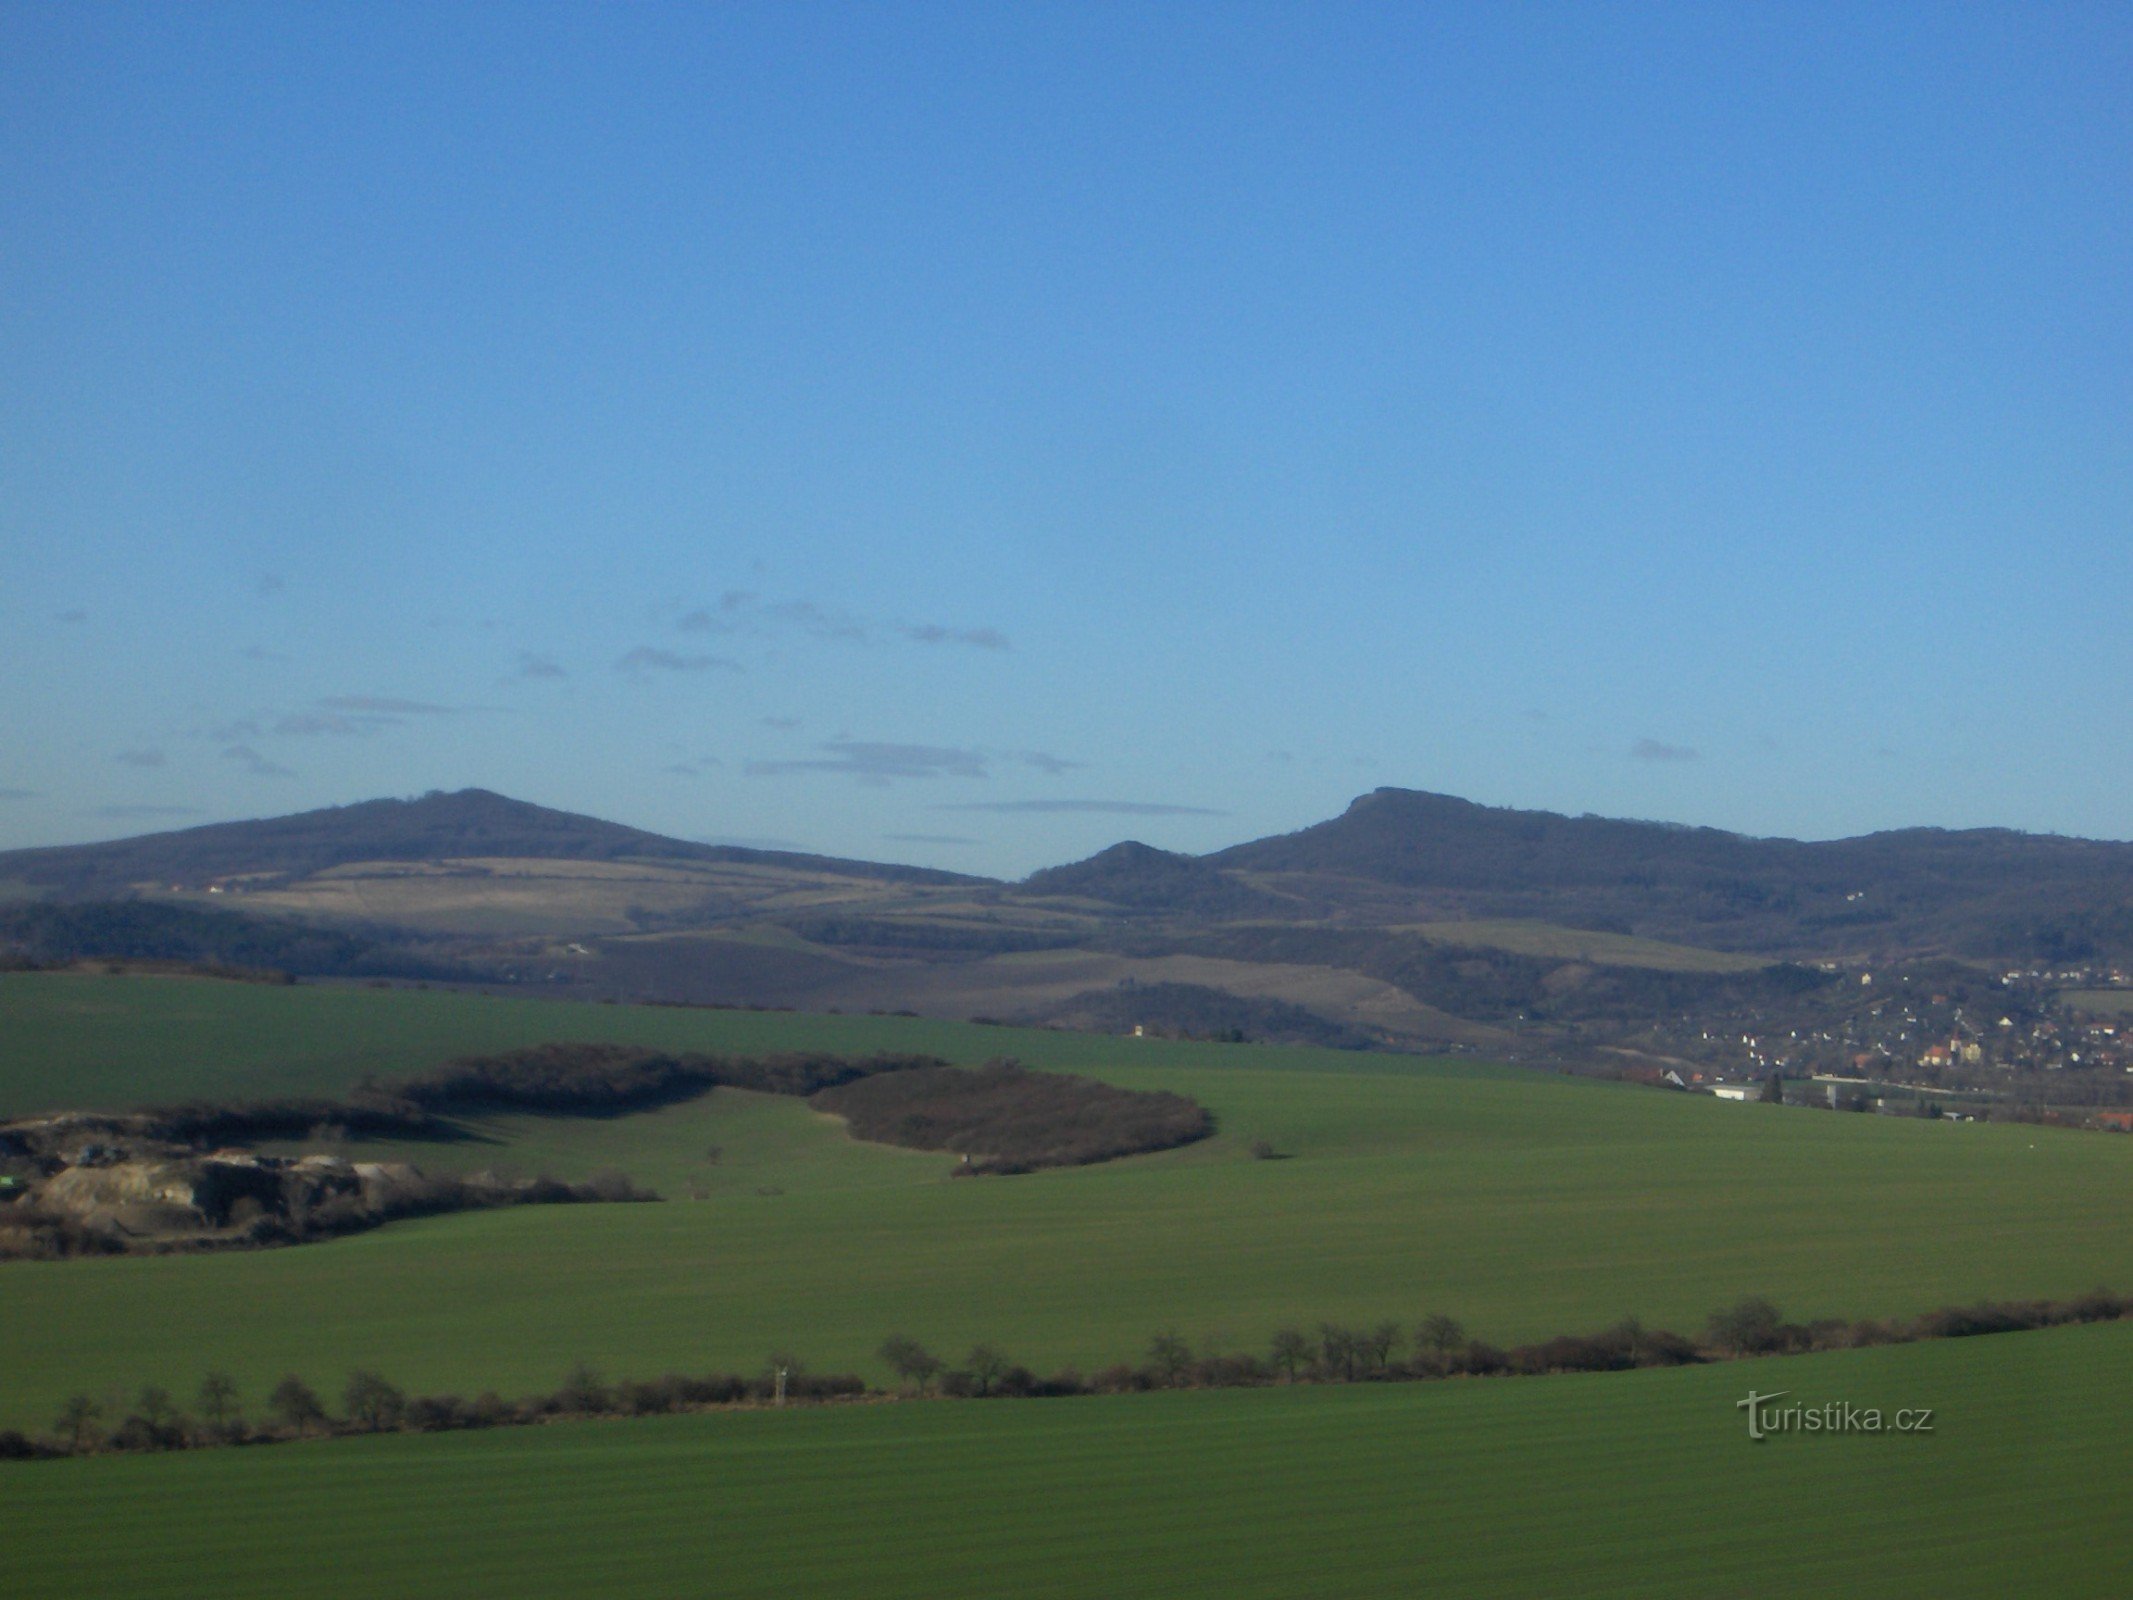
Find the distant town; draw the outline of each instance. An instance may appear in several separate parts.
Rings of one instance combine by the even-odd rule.
[[[1792,1013],[1673,1019],[1650,1027],[1636,1041],[1639,1049],[1672,1061],[1655,1074],[1661,1081],[1734,1099],[1756,1098],[1889,1114],[2024,1117],[2133,1131],[2133,973],[2117,966],[2011,969],[1994,978],[1936,962],[1922,968],[1844,972],[1841,987],[1807,995]]]

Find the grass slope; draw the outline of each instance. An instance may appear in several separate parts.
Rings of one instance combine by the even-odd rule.
[[[2114,1325],[1704,1368],[1576,1378],[750,1413],[0,1468],[0,1539],[13,1589],[28,1595],[222,1599],[309,1592],[328,1574],[336,1591],[404,1595],[805,1597],[938,1595],[1326,1597],[1491,1596],[2104,1596],[2133,1592],[2133,1546],[2118,1533],[2133,1446],[2119,1420],[2133,1398],[2133,1327]],[[1751,1386],[1816,1403],[1936,1409],[1931,1436],[1788,1436],[1751,1444],[1734,1403]]]
[[[1504,950],[1511,953],[1666,971],[1725,973],[1752,971],[1771,964],[1763,958],[1644,938],[1626,934],[1569,928],[1528,919],[1478,919],[1415,924],[1411,929],[1443,944]]]
[[[1204,1144],[1100,1167],[958,1182],[944,1157],[861,1146],[802,1102],[720,1092],[682,1107],[606,1121],[495,1118],[487,1145],[365,1149],[430,1161],[583,1174],[617,1165],[681,1198],[659,1206],[549,1208],[432,1218],[318,1246],[223,1256],[0,1265],[0,1426],[46,1426],[67,1394],[82,1390],[118,1401],[149,1381],[189,1395],[207,1366],[225,1367],[255,1396],[292,1367],[330,1388],[361,1364],[415,1389],[548,1389],[580,1357],[617,1376],[758,1365],[772,1349],[794,1350],[815,1366],[882,1374],[872,1352],[887,1333],[907,1332],[954,1358],[982,1339],[1039,1368],[1134,1358],[1156,1331],[1173,1326],[1197,1345],[1259,1346],[1277,1326],[1452,1311],[1484,1337],[1509,1341],[1591,1329],[1629,1313],[1686,1330],[1745,1293],[1770,1294],[1795,1315],[1895,1315],[1980,1297],[2065,1296],[2123,1278],[2133,1251],[2133,1140],[2019,1127],[1928,1123],[1735,1104],[1460,1062],[1019,1032],[915,1021],[553,1005],[401,991],[280,990],[177,981],[10,978],[0,985],[8,1080],[18,1097],[93,1066],[110,1095],[137,1068],[159,1099],[186,1092],[338,1087],[363,1071],[406,1072],[456,1052],[561,1037],[613,1037],[685,1049],[915,1049],[970,1063],[1005,1048],[1029,1062],[1192,1095],[1218,1113],[1222,1131]],[[1249,1160],[1262,1137],[1295,1159]],[[77,1028],[60,1013],[94,1003]]]

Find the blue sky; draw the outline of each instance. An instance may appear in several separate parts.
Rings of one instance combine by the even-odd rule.
[[[1311,823],[1376,785],[1816,838],[1919,823],[2133,836],[2133,12],[2099,6],[47,6],[0,8],[0,814],[0,846],[52,843],[472,784],[673,833],[1017,874],[1129,837],[1194,851]]]

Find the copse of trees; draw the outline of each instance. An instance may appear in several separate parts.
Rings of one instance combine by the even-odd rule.
[[[1182,1095],[1124,1089],[1068,1074],[1031,1071],[1005,1058],[976,1069],[956,1068],[936,1056],[877,1053],[856,1058],[806,1051],[751,1058],[675,1053],[609,1043],[560,1041],[501,1054],[458,1058],[422,1074],[391,1082],[366,1081],[344,1099],[302,1098],[246,1102],[197,1101],[128,1114],[77,1118],[71,1126],[119,1140],[152,1140],[204,1149],[266,1139],[303,1139],[329,1129],[337,1138],[460,1139],[468,1136],[453,1115],[502,1109],[570,1116],[609,1116],[673,1103],[723,1086],[802,1097],[844,1118],[860,1138],[966,1154],[972,1171],[1011,1172],[1094,1162],[1203,1139],[1215,1128],[1211,1112]],[[590,1195],[557,1198],[608,1198],[611,1176]]]
[[[1354,1050],[1369,1050],[1385,1043],[1381,1037],[1290,1002],[1234,995],[1211,986],[1177,983],[1137,984],[1087,990],[1039,1012],[1036,1019],[1085,1031],[1124,1034],[1140,1030],[1156,1036],[1224,1042],[1256,1042]]]
[[[866,1077],[946,1064],[936,1057],[879,1053],[862,1057],[845,1057],[816,1052],[792,1052],[763,1057],[727,1057],[696,1053],[668,1053],[630,1045],[560,1041],[496,1055],[460,1058],[391,1086],[393,1096],[431,1111],[522,1110],[575,1116],[619,1114],[692,1098],[720,1086],[802,1096]]]
[[[459,980],[485,976],[403,935],[384,940],[282,919],[135,899],[79,902],[42,901],[0,909],[0,963],[19,968],[64,966],[87,960],[141,962],[180,966],[204,975],[288,983],[295,975]]]
[[[844,1118],[855,1137],[917,1148],[952,1151],[967,1157],[962,1170],[975,1174],[1025,1172],[1046,1167],[1081,1165],[1182,1145],[1208,1136],[1215,1129],[1212,1114],[1193,1100],[1176,1094],[1122,1089],[1087,1078],[1030,1070],[1003,1058],[975,1070],[936,1064],[864,1077],[810,1096],[812,1105]]]

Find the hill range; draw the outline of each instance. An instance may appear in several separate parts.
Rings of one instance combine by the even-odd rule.
[[[1826,842],[1752,838],[1714,829],[1486,807],[1448,796],[1380,788],[1315,826],[1193,857],[1130,841],[1015,883],[906,866],[694,843],[473,790],[200,827],[105,843],[0,853],[0,942],[33,959],[164,958],[347,976],[444,978],[683,1002],[884,1010],[1331,1044],[1461,1045],[1503,1052],[1598,1047],[1659,1011],[1753,1012],[1794,999],[1807,971],[1925,961],[1953,971],[2133,961],[2133,844],[1986,830],[1912,829]]]

